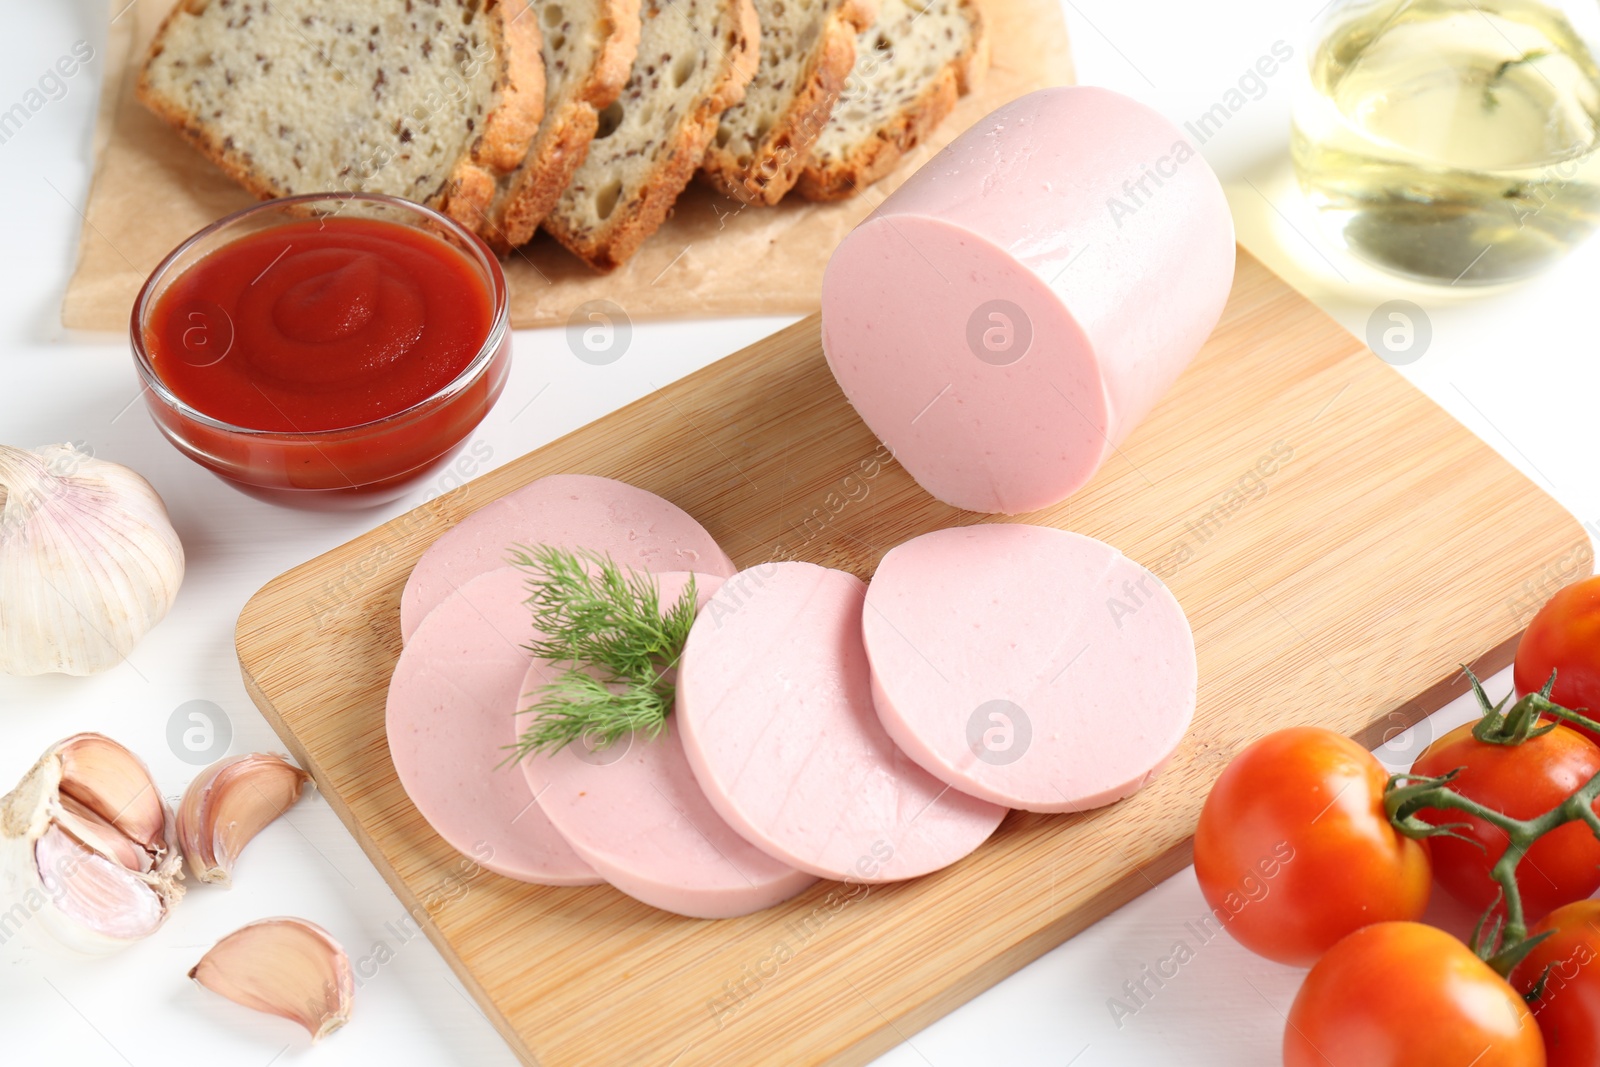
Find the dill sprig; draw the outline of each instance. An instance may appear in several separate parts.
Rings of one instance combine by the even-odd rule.
[[[513,747],[515,762],[535,752],[555,752],[576,740],[585,739],[598,750],[636,730],[652,737],[658,734],[672,705],[676,689],[666,674],[676,666],[696,614],[697,594],[692,578],[677,601],[663,612],[655,576],[619,566],[610,557],[587,551],[569,551],[543,545],[533,548],[518,545],[510,562],[528,572],[528,600],[538,638],[526,646],[531,653],[566,669],[536,693],[537,702],[520,713],[534,716]]]

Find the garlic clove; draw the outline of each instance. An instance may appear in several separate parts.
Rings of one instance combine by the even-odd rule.
[[[41,927],[65,945],[85,953],[101,953],[123,947],[156,931],[183,895],[181,854],[177,848],[175,822],[143,764],[130,752],[102,734],[78,734],[50,748],[0,802],[0,867],[12,903],[0,906],[8,923],[21,924],[38,917]]]
[[[53,905],[69,924],[86,929],[91,935],[119,941],[134,941],[152,934],[165,920],[165,909],[158,892],[126,868],[75,840],[59,826],[52,826],[35,844],[35,857],[40,870],[46,872],[45,887],[53,893]]]
[[[149,858],[139,844],[129,839],[112,824],[63,792],[61,798],[63,810],[58,814],[52,829],[63,829],[79,842],[102,855],[110,857],[126,869],[143,873],[149,867]]]
[[[231,870],[245,846],[263,829],[298,800],[310,776],[281,756],[260,753],[224,759],[207,768],[194,780],[184,794],[178,810],[178,835],[191,870],[200,881],[227,886],[231,884]]]
[[[146,480],[125,466],[98,460],[69,444],[27,450],[0,445],[0,674],[32,675],[50,672],[84,675],[115,667],[168,611],[184,576],[184,552],[160,498]]]
[[[315,1041],[337,1029],[349,1020],[354,990],[353,975],[347,953],[326,930],[305,920],[284,917],[256,921],[222,938],[190,971],[188,976],[204,987],[251,1009],[277,1015],[303,1025]]]
[[[58,747],[61,764],[61,791],[111,823],[132,841],[149,849],[163,844],[170,814],[145,765],[125,747],[100,734],[86,733],[69,738]]]

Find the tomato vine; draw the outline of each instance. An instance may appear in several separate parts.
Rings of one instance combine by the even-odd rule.
[[[1446,836],[1469,841],[1460,831],[1466,823],[1429,824],[1417,815],[1425,809],[1455,811],[1495,827],[1506,835],[1508,845],[1492,868],[1490,875],[1499,887],[1498,900],[1484,913],[1473,938],[1473,950],[1501,975],[1507,975],[1547,934],[1529,938],[1526,915],[1516,875],[1518,867],[1535,841],[1568,823],[1583,822],[1600,839],[1600,814],[1593,808],[1600,795],[1600,773],[1594,776],[1557,806],[1531,819],[1516,819],[1461,794],[1450,786],[1462,770],[1458,768],[1436,778],[1407,773],[1390,775],[1383,802],[1392,826],[1403,835],[1415,839]],[[1600,724],[1549,699],[1556,680],[1554,671],[1542,690],[1523,696],[1508,709],[1509,696],[1493,704],[1471,670],[1463,666],[1484,715],[1473,729],[1473,737],[1484,744],[1519,745],[1557,728],[1562,722],[1600,733]],[[1504,918],[1495,914],[1503,904]]]

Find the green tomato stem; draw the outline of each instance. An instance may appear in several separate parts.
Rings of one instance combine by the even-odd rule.
[[[1483,714],[1472,732],[1475,739],[1486,744],[1514,746],[1554,730],[1560,723],[1552,721],[1540,727],[1543,715],[1559,712],[1587,723],[1583,717],[1549,701],[1555,680],[1554,672],[1541,693],[1527,695],[1515,703],[1509,712],[1502,711],[1511,698],[1510,693],[1497,704],[1491,703],[1479,680],[1469,667],[1463,665],[1462,669],[1468,677]]]
[[[1505,834],[1509,844],[1489,872],[1500,890],[1500,897],[1486,912],[1475,935],[1474,950],[1502,975],[1507,975],[1543,937],[1529,939],[1524,905],[1515,872],[1531,847],[1543,836],[1569,823],[1582,822],[1600,839],[1600,816],[1593,807],[1600,794],[1600,773],[1554,808],[1532,819],[1518,820],[1457,792],[1451,787],[1461,768],[1439,777],[1399,774],[1391,776],[1384,798],[1385,809],[1395,830],[1409,838],[1452,837],[1465,841],[1465,823],[1429,824],[1416,814],[1425,809],[1455,811],[1493,826]],[[1600,732],[1600,725],[1549,700],[1555,674],[1540,692],[1524,696],[1506,713],[1505,700],[1493,705],[1470,669],[1465,669],[1485,714],[1473,733],[1483,743],[1516,745],[1549,732],[1557,723],[1535,728],[1542,717],[1552,717]],[[1493,918],[1502,902],[1506,913],[1503,924]]]

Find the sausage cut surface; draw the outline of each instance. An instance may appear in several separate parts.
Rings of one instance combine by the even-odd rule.
[[[547,816],[585,860],[616,888],[651,906],[694,918],[722,918],[747,914],[786,900],[815,883],[816,878],[776,859],[737,834],[711,806],[685,759],[679,720],[675,712],[655,739],[637,733],[602,749],[575,741],[554,754],[537,754],[522,760],[523,776]],[[522,685],[526,706],[559,672],[548,661],[534,660]],[[679,598],[689,575],[669,572],[658,577],[663,608]],[[722,581],[718,576],[695,575],[697,589],[704,603]]]
[[[436,540],[419,559],[403,591],[401,601],[401,638],[408,641],[427,612],[475,575],[506,565],[512,545],[545,545],[572,550],[583,549],[611,557],[621,565],[654,571],[690,570],[726,576],[735,572],[734,564],[696,520],[674,504],[648,491],[611,479],[586,475],[551,475],[479,508]]]
[[[1197,670],[1192,632],[1179,603],[1155,576],[1101,541],[1056,529],[1014,524],[983,524],[931,533],[910,540],[885,554],[867,591],[863,624],[878,716],[891,738],[923,767],[946,783],[993,802],[1039,812],[1078,811],[1113,802],[1139,789],[1163,766],[1183,737],[1195,708]]]
[[[742,835],[790,864],[823,877],[859,882],[884,882],[921,875],[960,860],[990,836],[1006,810],[950,788],[923,770],[893,743],[875,714],[860,620],[865,586],[853,575],[803,562],[765,564],[729,578],[700,612],[686,646],[679,679],[677,717],[688,762],[716,810]]]
[[[941,501],[975,512],[1017,514],[1054,504],[1082,487],[1175,381],[1216,325],[1232,286],[1235,252],[1231,214],[1217,177],[1177,127],[1152,109],[1106,89],[1071,87],[1040,90],[1010,102],[974,125],[909,178],[839,244],[826,269],[822,295],[822,342],[831,370],[858,413],[922,487]]]
[[[492,871],[520,880],[550,885],[590,885],[603,880],[571,847],[540,810],[522,774],[505,762],[522,681],[532,657],[521,647],[533,638],[530,609],[525,604],[524,573],[513,567],[501,567],[472,579],[429,614],[402,652],[391,681],[386,706],[386,733],[391,756],[402,786],[429,824],[453,847]]]

